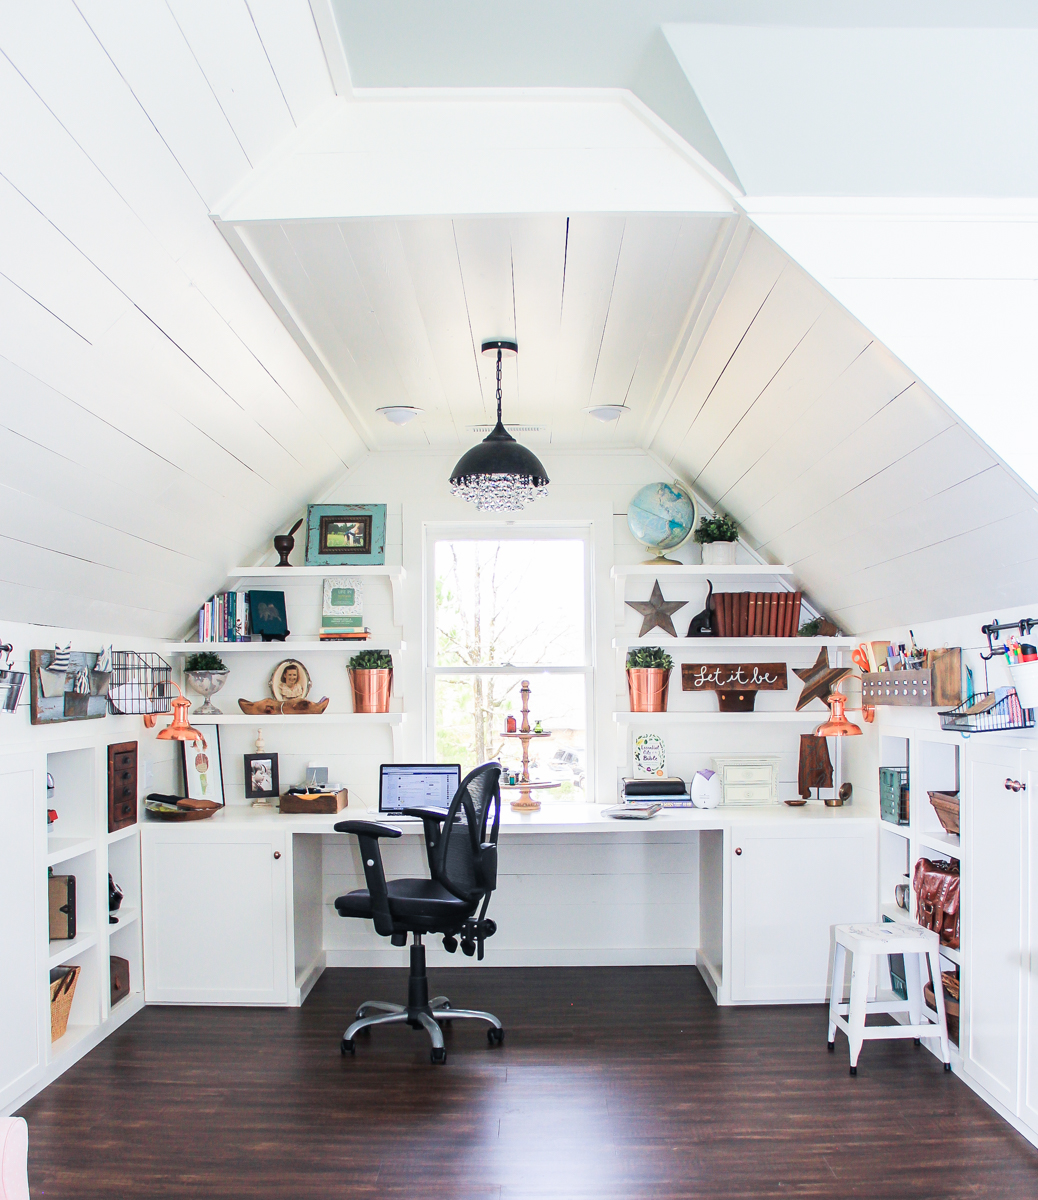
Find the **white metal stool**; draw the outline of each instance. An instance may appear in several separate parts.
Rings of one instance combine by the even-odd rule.
[[[936,931],[900,923],[839,924],[833,927],[835,937],[828,1033],[828,1049],[833,1052],[837,1028],[848,1036],[850,1052],[850,1075],[856,1075],[858,1059],[864,1039],[913,1038],[918,1045],[921,1038],[939,1038],[942,1058],[946,1072],[951,1070],[946,1018],[939,955],[939,939]],[[903,954],[908,995],[907,1001],[867,1001],[873,959],[891,954]],[[892,1014],[909,1013],[910,1024],[866,1026],[867,1014]],[[936,1013],[926,1006],[923,993],[924,965],[928,957],[934,984]],[[846,957],[849,952],[852,957],[849,1004],[842,1001]]]

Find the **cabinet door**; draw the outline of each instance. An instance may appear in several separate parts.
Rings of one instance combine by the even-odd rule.
[[[41,1002],[45,986],[45,964],[37,961],[42,934],[38,935],[38,909],[45,871],[36,865],[44,860],[37,855],[36,763],[24,756],[5,759],[0,774],[0,913],[4,914],[0,922],[0,1108],[31,1085],[36,1070],[41,1066],[43,1051],[40,1026]]]
[[[1038,1132],[1038,754],[1025,751],[1022,756],[1024,773],[1020,778],[1027,786],[1025,806],[1027,831],[1027,851],[1025,876],[1028,898],[1028,912],[1024,961],[1024,1073],[1020,1113],[1025,1122]]]
[[[877,828],[873,822],[821,820],[731,830],[729,860],[731,875],[731,999],[735,1002],[759,1003],[826,1000],[830,964],[831,924],[876,920]]]
[[[1021,781],[1021,752],[970,743],[968,750],[967,783],[963,817],[962,926],[964,1020],[963,1071],[1012,1112],[1018,1111],[1024,902],[1022,863],[1025,849],[1026,791],[1007,790],[1006,780]]]
[[[287,864],[285,835],[245,836],[230,830],[197,830],[188,825],[177,827],[146,826],[142,833],[142,874],[146,1000],[151,1003],[287,1004]]]

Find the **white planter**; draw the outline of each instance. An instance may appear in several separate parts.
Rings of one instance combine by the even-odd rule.
[[[1038,662],[1027,662],[1013,665],[1009,667],[1013,682],[1023,708],[1038,708]]]
[[[704,565],[718,566],[735,564],[737,544],[736,542],[715,542],[702,544],[702,561]]]

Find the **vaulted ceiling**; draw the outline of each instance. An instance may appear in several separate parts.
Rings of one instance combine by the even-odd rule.
[[[593,6],[568,5],[541,84],[607,88],[600,94],[406,94],[393,74],[436,6],[376,6],[403,35],[390,55],[371,5],[323,0],[72,0],[7,10],[0,38],[0,442],[3,448],[0,613],[4,618],[170,636],[204,597],[364,455],[383,448],[466,447],[493,412],[492,364],[477,353],[482,338],[516,337],[521,355],[505,376],[505,417],[538,427],[523,439],[542,447],[642,446],[735,516],[764,558],[791,563],[810,595],[851,629],[960,613],[1034,597],[1038,563],[1020,550],[1036,522],[1035,497],[894,355],[741,213],[736,172],[668,42],[661,52],[661,22],[710,18],[717,4],[631,4],[615,28],[592,27],[587,79],[568,76]],[[392,403],[424,410],[412,425],[391,428],[374,411]],[[627,406],[617,425],[598,424],[583,410],[600,402]]]

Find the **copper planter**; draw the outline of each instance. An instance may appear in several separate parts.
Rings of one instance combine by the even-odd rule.
[[[631,712],[666,712],[669,692],[670,668],[626,668]]]
[[[353,695],[353,712],[358,713],[388,713],[393,673],[392,667],[387,669],[348,669]]]

